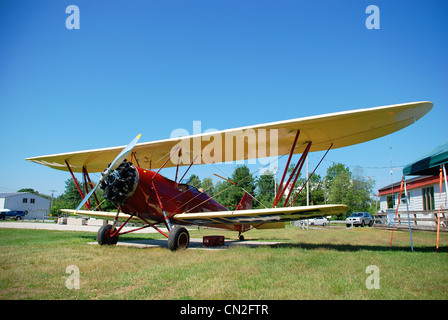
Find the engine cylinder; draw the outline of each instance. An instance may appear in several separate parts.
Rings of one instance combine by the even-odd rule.
[[[104,192],[104,198],[109,200],[119,205],[124,205],[129,197],[131,197],[135,190],[138,183],[138,173],[136,168],[131,163],[124,160],[122,164],[116,169],[101,183],[100,187]]]

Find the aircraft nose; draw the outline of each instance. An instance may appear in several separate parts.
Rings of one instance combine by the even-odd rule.
[[[138,174],[136,169],[131,163],[124,160],[101,184],[100,188],[104,191],[104,198],[109,200],[119,205],[124,205],[129,197],[133,194],[138,183]]]

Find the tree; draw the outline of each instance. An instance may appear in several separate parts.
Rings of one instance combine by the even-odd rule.
[[[309,189],[309,204],[312,205],[324,204],[325,200],[323,186],[323,181],[320,175],[314,174],[309,177],[308,185]],[[306,177],[302,178],[300,174],[296,184],[288,201],[288,206],[295,197],[294,206],[307,206],[306,191]],[[297,195],[298,191],[301,194]]]
[[[193,174],[192,174],[189,179],[188,184],[192,186],[197,188],[197,189],[201,188],[201,183],[200,179],[197,175]]]
[[[355,168],[355,173],[352,173],[348,168],[341,164],[336,164],[327,169],[327,176],[329,179],[329,192],[328,203],[337,204],[344,204],[349,206],[350,208],[348,212],[342,215],[343,219],[352,212],[357,211],[370,211],[372,200],[370,195],[374,182],[373,180],[368,180],[363,176],[361,167]]]
[[[221,204],[227,207],[232,207],[234,206],[231,200],[230,201],[229,192],[230,188],[233,186],[230,182],[226,181],[218,181],[214,188],[214,199],[220,203]]]
[[[23,188],[17,191],[18,192],[26,192],[30,193],[43,197],[47,199],[51,199],[52,198],[48,195],[42,194],[39,192],[31,188]]]
[[[371,191],[374,185],[374,181],[366,178],[363,174],[362,168],[356,166],[352,175],[351,186],[347,195],[347,202],[357,211],[369,211],[371,208],[372,200],[371,195]]]
[[[323,180],[321,176],[317,174],[313,174],[309,176],[308,186],[309,190],[309,204],[312,205],[325,204],[324,188],[324,184]],[[294,206],[307,206],[306,191],[306,186],[307,178],[300,176],[303,174],[299,173],[294,188],[291,192],[291,195],[288,200],[288,206],[295,198]],[[287,171],[289,175],[294,171],[295,163],[289,166],[288,171]],[[288,198],[287,191],[285,191],[286,196],[284,195],[278,206],[283,205],[284,201]],[[295,179],[295,176],[292,176],[290,184],[292,184]],[[285,179],[287,184],[289,177],[288,175]]]
[[[347,193],[350,187],[351,173],[343,170],[340,174],[334,176],[331,181],[328,185],[329,194],[327,203],[336,204],[345,204]]]
[[[272,207],[275,196],[275,178],[273,174],[268,169],[264,174],[260,175],[260,177],[257,182],[257,191],[256,195],[257,199],[267,207]],[[263,206],[256,201],[254,203],[254,208]]]
[[[65,192],[58,197],[54,199],[52,208],[50,210],[50,216],[60,216],[61,214],[60,209],[76,209],[82,200],[81,196],[79,192],[73,179],[69,179],[65,181]],[[110,201],[104,199],[103,192],[99,187],[95,192],[100,203],[102,211],[116,211],[116,205]],[[96,202],[93,196],[90,198],[91,208],[92,210],[96,208],[98,204]],[[84,184],[77,180],[79,187],[80,185],[81,190],[85,190]]]
[[[76,208],[82,200],[82,198],[73,179],[67,179],[65,183],[65,190],[64,192],[59,198],[66,204],[67,208]],[[83,184],[78,181],[77,181],[79,186],[82,188],[84,187]]]
[[[334,179],[339,175],[343,173],[349,174],[350,172],[349,168],[341,163],[335,163],[327,169],[327,174],[325,177],[326,188],[331,190],[331,186]]]
[[[201,183],[201,186],[204,190],[209,196],[213,196],[214,192],[214,187],[212,179],[209,177],[207,177],[203,179]]]
[[[237,186],[228,181],[218,182],[215,187],[214,193],[215,195],[215,199],[223,205],[233,209],[235,209],[244,195],[243,189],[247,191],[249,194],[253,195],[256,187],[256,179],[252,176],[248,167],[244,165],[236,168],[233,173],[229,180],[230,180],[237,184]]]
[[[60,216],[61,214],[60,209],[75,209],[79,204],[82,200],[75,183],[72,179],[65,180],[65,192],[58,197],[54,199],[52,208],[50,210],[50,216]],[[78,183],[79,185],[79,180]]]

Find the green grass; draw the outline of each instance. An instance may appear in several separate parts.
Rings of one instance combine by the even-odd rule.
[[[439,253],[435,252],[436,234],[428,232],[413,232],[414,252],[410,252],[409,233],[395,230],[393,246],[389,246],[391,232],[372,228],[307,230],[290,227],[285,229],[252,231],[245,234],[246,239],[269,240],[281,240],[283,244],[272,246],[251,248],[245,247],[222,250],[186,250],[174,252],[161,248],[141,249],[118,246],[103,247],[86,244],[95,240],[95,233],[33,230],[0,229],[0,299],[256,299],[448,299],[448,234],[441,234]],[[69,290],[66,286],[66,267],[74,264],[80,269],[80,290]],[[366,268],[370,265],[376,265],[379,269],[380,289],[366,289]],[[203,229],[190,231],[192,238],[212,234],[221,234],[231,239],[236,239],[237,233]],[[160,238],[159,234],[129,234],[121,239]]]

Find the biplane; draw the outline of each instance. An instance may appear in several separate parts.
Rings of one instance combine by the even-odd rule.
[[[340,112],[198,134],[150,142],[138,143],[140,134],[126,146],[65,153],[28,158],[26,160],[56,169],[70,172],[83,200],[76,210],[63,210],[68,213],[113,221],[100,228],[96,239],[100,245],[115,245],[120,235],[145,228],[152,227],[168,239],[168,248],[174,251],[181,248],[188,248],[190,239],[187,226],[201,226],[233,230],[239,233],[240,240],[244,238],[243,233],[254,228],[258,229],[281,228],[289,221],[340,214],[348,210],[348,206],[335,204],[329,205],[294,206],[295,199],[287,189],[294,189],[299,174],[309,152],[326,151],[323,157],[332,149],[344,147],[368,141],[387,135],[411,125],[433,108],[432,102],[424,101]],[[252,209],[253,197],[246,192],[235,210],[230,210],[203,191],[183,182],[182,178],[178,179],[179,168],[188,166],[183,177],[193,165],[247,160],[257,158],[287,156],[288,160],[277,190],[272,208]],[[99,186],[103,190],[105,198],[115,203],[118,208],[116,212],[103,212],[95,192]],[[161,169],[176,166],[176,177],[172,180],[160,174]],[[124,232],[123,227],[130,221],[143,223],[143,226]],[[287,180],[287,172],[294,154],[301,154]],[[74,172],[81,173],[85,182],[83,193],[75,177]],[[98,183],[92,184],[89,173],[102,172]],[[96,198],[97,206],[93,211],[90,197]],[[230,181],[237,186],[239,181]],[[124,222],[119,227],[117,222]]]

